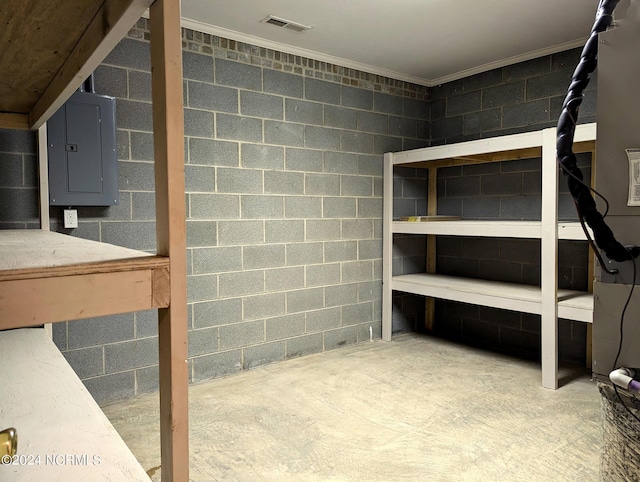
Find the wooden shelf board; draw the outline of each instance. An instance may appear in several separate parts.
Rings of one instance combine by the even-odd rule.
[[[541,291],[539,287],[534,286],[434,274],[427,274],[422,273],[397,276],[392,277],[392,289],[420,295],[510,310],[535,314],[541,314]],[[559,290],[559,317],[581,321],[590,322],[593,309],[593,302],[591,294],[570,290]]]
[[[0,332],[0,366],[4,367],[3,373],[2,410],[2,428],[14,427],[18,434],[18,454],[25,463],[0,467],[4,480],[113,480],[146,481],[151,480],[52,341],[40,327]],[[74,457],[72,463],[64,459],[67,455]]]
[[[438,221],[437,223],[423,222],[420,223],[416,222],[394,221],[392,224],[392,233],[440,235],[492,237],[527,238],[541,238],[541,223],[538,221],[493,221],[471,220],[459,220],[457,221]]]

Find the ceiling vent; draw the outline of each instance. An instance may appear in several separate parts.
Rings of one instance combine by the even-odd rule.
[[[310,29],[312,27],[271,15],[268,16],[260,22],[270,24],[278,27],[287,29],[292,30],[296,32],[302,32]]]

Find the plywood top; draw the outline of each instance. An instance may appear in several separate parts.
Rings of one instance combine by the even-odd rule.
[[[4,367],[3,374],[2,403],[0,407],[0,424],[2,428],[15,427],[18,435],[18,455],[31,463],[18,463],[1,467],[3,480],[23,481],[32,480],[77,480],[150,481],[146,473],[52,341],[45,334],[43,329],[20,329],[0,332],[0,366]]]
[[[5,2],[0,10],[0,43],[3,47],[3,52],[0,56],[0,70],[2,77],[0,84],[0,111],[27,114],[45,90],[54,75],[67,58],[88,24],[105,0],[67,0],[59,2],[53,2],[49,0],[10,0]]]
[[[99,242],[77,238],[63,234],[40,230],[0,230],[0,279],[11,277],[10,272],[30,270],[45,270],[56,268],[125,260],[154,260],[156,256],[144,252]]]
[[[0,128],[37,128],[55,112],[96,68],[151,4],[153,0],[3,0],[0,11]]]

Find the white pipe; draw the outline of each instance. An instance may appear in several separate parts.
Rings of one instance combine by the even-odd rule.
[[[611,372],[609,376],[610,380],[616,385],[634,392],[640,393],[640,381],[638,381],[633,378],[635,375],[635,371],[632,369],[621,367]]]

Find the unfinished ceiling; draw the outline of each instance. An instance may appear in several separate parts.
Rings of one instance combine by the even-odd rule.
[[[580,46],[589,34],[598,5],[596,0],[357,0],[182,0],[182,12],[185,26],[228,38],[394,78],[431,86],[501,66]],[[284,28],[265,21],[270,15],[293,24]],[[296,25],[309,26],[308,30],[295,28]]]

